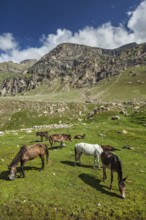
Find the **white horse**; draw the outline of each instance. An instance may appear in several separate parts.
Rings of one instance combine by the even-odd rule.
[[[85,155],[94,156],[94,169],[97,161],[98,161],[98,167],[100,170],[100,156],[103,151],[102,147],[100,145],[96,144],[82,143],[77,143],[79,144],[75,144],[75,149],[74,147],[75,153],[75,160],[74,164],[76,167],[76,161],[79,161],[79,164],[81,164],[80,159],[83,152]]]

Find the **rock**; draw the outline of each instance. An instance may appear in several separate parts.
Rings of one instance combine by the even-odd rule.
[[[122,147],[124,148],[123,149],[135,150],[134,149],[134,148],[128,145],[126,145]]]
[[[116,132],[122,134],[126,134],[129,133],[125,130],[121,130],[123,131],[121,131]]]
[[[117,120],[121,118],[117,115],[115,115],[110,118],[113,120]]]

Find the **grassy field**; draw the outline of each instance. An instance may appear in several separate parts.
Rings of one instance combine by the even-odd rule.
[[[0,219],[5,220],[27,220],[31,219],[38,220],[93,220],[97,219],[104,220],[118,219],[125,220],[146,220],[146,165],[145,161],[146,155],[146,106],[144,101],[146,100],[146,71],[145,67],[137,67],[133,69],[128,69],[116,76],[100,81],[97,86],[79,89],[70,88],[69,84],[64,85],[60,85],[57,79],[51,87],[46,84],[44,84],[34,90],[27,92],[23,95],[0,98],[0,131],[4,132],[4,135],[0,135],[0,183],[1,187],[0,194]],[[118,149],[114,153],[118,155],[122,162],[124,177],[128,176],[126,183],[126,199],[120,199],[116,175],[115,173],[112,192],[109,190],[110,180],[110,172],[107,171],[108,178],[106,182],[102,182],[102,170],[93,169],[93,158],[83,155],[81,159],[83,166],[74,167],[74,144],[80,141],[74,140],[71,142],[66,142],[66,146],[60,149],[57,144],[55,148],[51,149],[48,141],[43,141],[48,145],[49,149],[50,159],[43,172],[39,172],[41,162],[39,158],[28,162],[25,167],[26,178],[19,178],[19,165],[18,168],[18,177],[13,181],[8,181],[8,170],[7,166],[12,160],[23,144],[30,144],[35,143],[40,140],[36,135],[36,129],[32,126],[51,125],[55,124],[60,125],[65,124],[71,126],[68,128],[44,128],[44,130],[48,130],[49,134],[58,133],[69,133],[73,136],[77,134],[86,134],[86,140],[80,140],[89,143],[108,144]],[[94,108],[99,109],[98,113],[92,116],[87,119],[87,115],[92,115]],[[119,120],[110,120],[113,115],[121,116]],[[131,151],[122,147],[127,145],[131,146]],[[120,115],[122,109],[125,113]],[[27,128],[32,128],[29,130],[23,130]],[[100,109],[101,105],[105,107]]]
[[[95,106],[91,104],[86,106],[86,110],[82,111],[84,106],[71,103],[68,106],[68,110],[60,116],[54,112],[54,114],[49,116],[41,113],[45,111],[43,102],[39,103],[31,101],[25,103],[24,100],[15,102],[13,97],[12,101],[8,100],[1,100],[1,115],[0,113],[1,126],[0,130],[5,132],[4,136],[0,136],[0,183],[1,187],[0,194],[0,219],[5,220],[30,220],[28,219],[57,220],[95,220],[99,219],[107,220],[114,219],[129,220],[146,219],[146,164],[145,160],[146,156],[146,109],[143,105],[138,111],[134,109],[132,105],[127,107],[128,116],[119,114],[120,110],[117,108],[107,111],[100,112],[88,120],[86,116]],[[32,128],[32,132],[28,133],[19,129],[30,127],[37,125],[59,123],[65,123],[72,125],[70,128],[48,129],[49,134],[58,133],[69,133],[73,136],[77,134],[86,134],[86,140],[80,140],[89,143],[108,144],[118,149],[114,153],[118,155],[122,162],[124,177],[128,176],[126,183],[126,199],[120,199],[116,175],[115,173],[112,192],[109,190],[110,180],[110,171],[107,172],[108,178],[106,182],[102,182],[102,170],[93,169],[93,158],[83,155],[81,159],[83,166],[74,167],[74,144],[80,141],[65,142],[67,143],[61,150],[56,143],[56,148],[50,149],[49,141],[43,141],[48,145],[50,158],[49,163],[43,172],[38,171],[41,165],[40,158],[27,162],[25,169],[26,178],[21,178],[17,177],[14,181],[8,181],[8,171],[7,166],[12,160],[23,144],[32,144],[40,139],[35,135],[36,130]],[[119,120],[111,120],[111,116],[117,114],[121,117]],[[122,148],[126,145],[132,146],[132,150]],[[125,135],[120,132],[124,130],[128,131]],[[80,110],[84,113],[79,115]]]

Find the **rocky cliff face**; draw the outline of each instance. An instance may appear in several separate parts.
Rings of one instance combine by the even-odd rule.
[[[146,65],[146,44],[142,44],[138,45],[135,43],[129,44],[113,50],[108,50],[99,48],[95,48],[81,45],[65,43],[59,45],[54,49],[43,57],[31,67],[29,68],[20,75],[18,77],[5,79],[1,85],[1,95],[10,95],[18,93],[22,93],[28,90],[33,89],[37,86],[44,82],[50,84],[54,79],[58,78],[61,84],[67,82],[70,86],[78,88],[90,86],[95,85],[98,81],[113,75],[118,74],[122,70],[130,66],[141,65]]]

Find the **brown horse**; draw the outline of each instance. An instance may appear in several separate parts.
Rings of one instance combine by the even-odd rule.
[[[104,182],[106,178],[107,180],[106,172],[106,168],[110,168],[111,172],[111,180],[110,189],[112,189],[113,175],[114,170],[116,173],[117,171],[118,177],[118,185],[120,193],[122,198],[125,198],[125,181],[127,178],[128,177],[123,178],[122,165],[121,161],[120,160],[117,155],[114,154],[109,151],[103,151],[101,155],[101,159],[103,167],[103,180]]]
[[[36,136],[40,136],[41,140],[42,142],[43,140],[43,138],[44,136],[47,141],[49,137],[48,132],[49,131],[39,131],[41,132],[36,132]]]
[[[109,145],[101,145],[102,148],[105,152],[105,150],[108,151],[112,151],[119,150]]]
[[[26,162],[35,158],[38,156],[39,156],[42,162],[42,166],[40,170],[40,171],[44,169],[44,156],[46,153],[46,162],[48,162],[49,155],[48,148],[46,145],[42,144],[35,144],[31,145],[25,145],[20,148],[20,150],[14,158],[8,167],[9,171],[9,179],[12,180],[15,178],[17,171],[17,166],[20,161],[21,169],[21,173],[23,177],[25,177],[24,168],[24,166]]]
[[[60,148],[64,147],[63,146],[63,142],[68,140],[71,141],[72,141],[71,135],[69,134],[54,134],[50,136],[49,137],[49,141],[52,149],[53,144],[56,142],[60,142]]]

